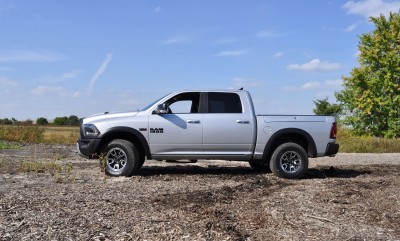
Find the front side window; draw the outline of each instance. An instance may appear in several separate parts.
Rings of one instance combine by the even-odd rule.
[[[242,113],[243,110],[239,95],[235,93],[225,93],[212,92],[208,93],[208,113]]]
[[[179,94],[166,101],[165,104],[166,104],[168,113],[183,114],[195,113],[199,113],[200,97],[200,93],[196,92],[191,92],[189,93],[185,93]]]

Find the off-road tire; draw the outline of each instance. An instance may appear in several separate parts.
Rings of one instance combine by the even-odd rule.
[[[102,155],[105,160],[105,171],[107,175],[114,176],[129,176],[137,173],[140,168],[143,164],[143,162],[134,144],[126,140],[120,139],[116,139],[106,144],[102,152]]]
[[[307,170],[308,166],[308,156],[306,152],[303,147],[295,143],[289,142],[288,143],[284,143],[277,147],[273,153],[271,157],[270,164],[270,168],[273,173],[277,176],[282,178],[293,179],[299,179],[303,177]]]
[[[257,161],[259,162],[255,161],[249,161],[249,165],[255,170],[258,172],[265,173],[270,173],[271,171],[271,170],[268,163],[264,161],[263,162]]]

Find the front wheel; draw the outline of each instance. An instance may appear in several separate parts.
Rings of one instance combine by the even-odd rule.
[[[103,155],[106,173],[111,176],[128,176],[137,172],[140,168],[142,164],[139,153],[135,147],[131,142],[124,140],[120,139],[116,139],[108,143],[103,150]]]
[[[306,152],[303,147],[295,143],[289,142],[281,145],[276,148],[271,157],[270,166],[272,172],[279,177],[291,179],[298,179],[303,177],[307,170],[308,166],[308,156]]]

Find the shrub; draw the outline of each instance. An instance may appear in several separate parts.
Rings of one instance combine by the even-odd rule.
[[[39,143],[43,141],[44,135],[44,129],[40,127],[36,126],[9,126],[4,125],[0,126],[0,139],[2,140],[11,141],[24,142],[35,143]]]

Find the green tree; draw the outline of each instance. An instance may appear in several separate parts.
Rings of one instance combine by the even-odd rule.
[[[359,47],[360,54],[359,59],[359,67],[352,69],[349,77],[343,77],[344,83],[344,89],[336,94],[337,100],[342,103],[346,112],[344,122],[352,126],[356,134],[391,137],[400,137],[400,30],[400,13],[391,13],[387,19],[383,14],[379,17],[371,17],[370,20],[375,25],[375,29],[371,33],[366,33],[360,36]]]
[[[68,124],[74,126],[78,126],[80,123],[79,118],[77,116],[73,115],[72,115],[68,117]]]
[[[66,116],[62,117],[56,117],[53,122],[54,125],[68,125],[69,123],[68,117]]]
[[[41,117],[36,120],[36,124],[41,125],[48,125],[48,120],[46,118],[42,117]]]
[[[334,116],[338,117],[340,116],[342,112],[342,108],[341,105],[337,104],[332,104],[328,102],[328,98],[324,98],[326,99],[321,99],[314,101],[314,103],[316,107],[313,111],[316,115],[321,115]]]

